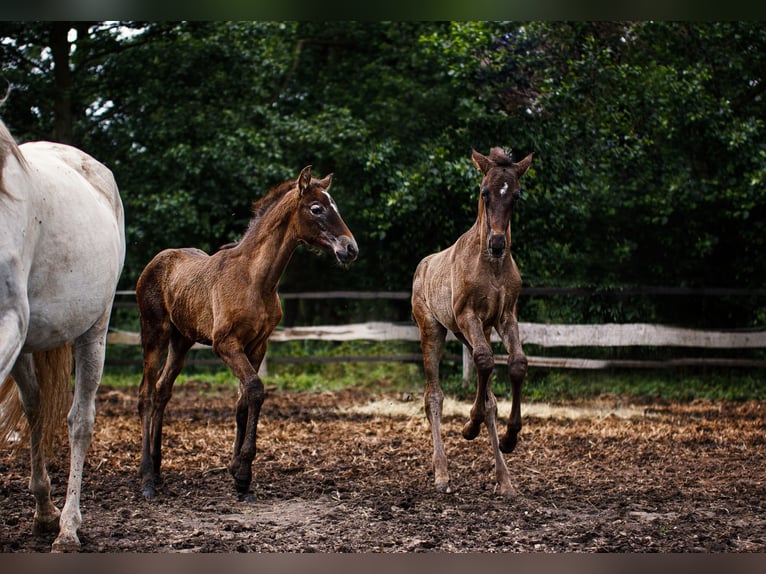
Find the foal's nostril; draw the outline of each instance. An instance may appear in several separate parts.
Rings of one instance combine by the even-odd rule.
[[[346,238],[346,241],[342,241],[344,248],[336,252],[336,256],[341,263],[345,264],[349,263],[353,261],[357,258],[358,254],[358,248],[356,242],[351,238]]]
[[[488,249],[491,256],[497,258],[502,257],[505,251],[506,245],[506,240],[504,234],[493,234],[490,238],[488,244]]]

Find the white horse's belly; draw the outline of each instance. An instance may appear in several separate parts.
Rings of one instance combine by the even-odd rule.
[[[121,205],[115,214],[115,205],[120,201],[117,195],[110,197],[106,179],[99,180],[100,190],[84,182],[82,173],[70,164],[57,162],[45,163],[41,160],[34,163],[38,177],[33,177],[30,193],[37,194],[38,205],[44,206],[27,225],[27,238],[34,243],[34,259],[28,275],[27,290],[29,305],[29,320],[27,338],[23,350],[28,352],[47,349],[70,341],[89,330],[110,307],[123,262],[125,249]],[[66,153],[77,154],[76,150],[66,149]]]

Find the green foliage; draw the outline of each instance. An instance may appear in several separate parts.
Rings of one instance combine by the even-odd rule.
[[[517,158],[534,151],[533,166],[522,181],[522,203],[513,220],[513,252],[527,285],[613,288],[636,285],[762,288],[766,281],[762,256],[766,240],[766,51],[766,28],[761,22],[318,22],[194,22],[71,23],[69,103],[74,141],[113,168],[122,191],[127,216],[128,256],[121,287],[131,288],[146,262],[166,247],[195,246],[210,251],[238,237],[246,227],[252,201],[309,163],[320,176],[334,171],[333,193],[361,248],[361,259],[346,271],[301,249],[284,277],[284,291],[345,288],[407,290],[419,259],[449,245],[474,221],[480,177],[469,160],[471,147],[486,153],[492,145],[513,148]],[[3,75],[13,86],[2,115],[19,140],[55,136],[60,98],[48,43],[55,23],[0,23]],[[524,304],[524,321],[578,321],[642,320],[710,327],[761,327],[766,310],[763,299],[677,300],[650,298],[623,300],[576,297]]]

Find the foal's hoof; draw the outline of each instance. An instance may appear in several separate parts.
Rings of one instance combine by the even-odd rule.
[[[467,440],[471,440],[475,439],[478,435],[480,431],[481,424],[474,421],[468,421],[464,426],[462,430],[462,436]]]
[[[499,445],[500,450],[504,453],[508,454],[512,453],[515,448],[518,441],[518,432],[512,433],[506,433],[501,439]]]
[[[156,496],[156,490],[154,484],[144,484],[142,487],[142,494],[145,499],[150,500],[154,499]]]
[[[513,486],[507,485],[501,485],[499,493],[503,498],[508,499],[515,497],[517,494],[516,490]]]
[[[452,489],[449,480],[445,481],[435,482],[435,488],[437,492],[445,494],[452,494]]]
[[[255,495],[251,492],[248,492],[244,493],[239,493],[237,494],[237,498],[239,502],[252,503],[256,502],[257,500]]]
[[[235,474],[234,479],[234,484],[237,495],[237,499],[242,502],[254,502],[255,498],[250,489],[250,487],[252,480],[250,476],[244,478],[237,478]]]

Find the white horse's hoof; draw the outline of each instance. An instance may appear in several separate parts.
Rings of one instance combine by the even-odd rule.
[[[68,535],[61,533],[53,543],[51,551],[54,553],[65,553],[78,552],[81,546],[80,542],[76,534]]]

